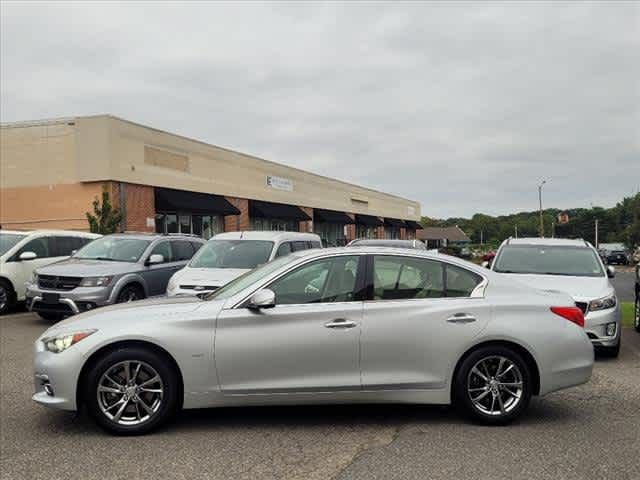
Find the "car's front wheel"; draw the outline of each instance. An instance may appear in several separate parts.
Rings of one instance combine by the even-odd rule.
[[[178,402],[178,376],[168,359],[152,350],[138,347],[127,347],[110,352],[96,362],[88,373],[84,398],[89,412],[99,425],[112,433],[122,435],[136,435],[146,433],[166,422],[175,412]]]
[[[468,416],[485,424],[498,425],[509,423],[521,415],[527,409],[533,390],[531,373],[526,363],[516,351],[506,347],[498,346],[486,346],[478,349],[466,357],[461,364],[455,379],[454,400],[458,407]]]
[[[9,309],[12,303],[13,295],[13,290],[9,284],[9,283],[3,280],[0,280],[0,315],[6,313]]]
[[[134,301],[139,300],[145,298],[144,293],[140,287],[136,285],[127,285],[119,292],[116,299],[116,303],[125,303]]]

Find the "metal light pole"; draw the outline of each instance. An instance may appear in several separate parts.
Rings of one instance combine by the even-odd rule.
[[[539,233],[540,237],[544,237],[544,225],[543,220],[542,199],[542,187],[546,184],[547,180],[543,180],[538,186],[539,200],[539,213],[540,225],[539,229],[540,231]]]

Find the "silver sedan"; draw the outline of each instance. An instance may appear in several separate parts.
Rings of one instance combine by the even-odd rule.
[[[141,434],[163,424],[179,409],[247,405],[383,402],[456,405],[471,418],[488,424],[505,424],[523,414],[531,397],[589,381],[593,365],[593,350],[584,329],[583,314],[566,294],[535,290],[487,270],[454,258],[415,250],[365,247],[303,251],[282,257],[241,276],[205,298],[179,297],[112,306],[76,316],[50,327],[35,343],[35,402],[68,411],[85,407],[99,425],[116,434]]]

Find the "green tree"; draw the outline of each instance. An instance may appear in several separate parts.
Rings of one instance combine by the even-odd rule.
[[[116,208],[112,206],[109,193],[105,186],[102,193],[102,201],[101,203],[97,196],[92,203],[93,205],[93,214],[86,212],[86,216],[88,221],[91,232],[105,235],[117,232],[122,219],[122,213]]]

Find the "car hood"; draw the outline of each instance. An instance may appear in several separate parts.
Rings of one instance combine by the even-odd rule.
[[[250,270],[248,269],[216,268],[196,268],[186,267],[176,273],[174,277],[174,281],[182,285],[196,285],[220,287]]]
[[[550,275],[516,274],[501,274],[502,276],[511,278],[532,287],[540,290],[561,292],[569,294],[575,301],[586,300],[590,300],[603,297],[613,292],[613,289],[607,277],[582,277],[572,276]]]
[[[138,263],[111,261],[80,259],[74,258],[69,258],[37,269],[37,274],[46,275],[85,277],[90,276],[109,275],[125,273],[138,270],[140,266]]]
[[[162,297],[160,298],[150,299],[113,305],[75,315],[55,324],[44,333],[41,338],[60,332],[66,332],[93,329],[117,331],[126,328],[132,328],[136,323],[157,322],[171,318],[179,319],[206,303],[213,304],[213,302],[206,302],[197,297]],[[220,301],[220,309],[224,302]]]

